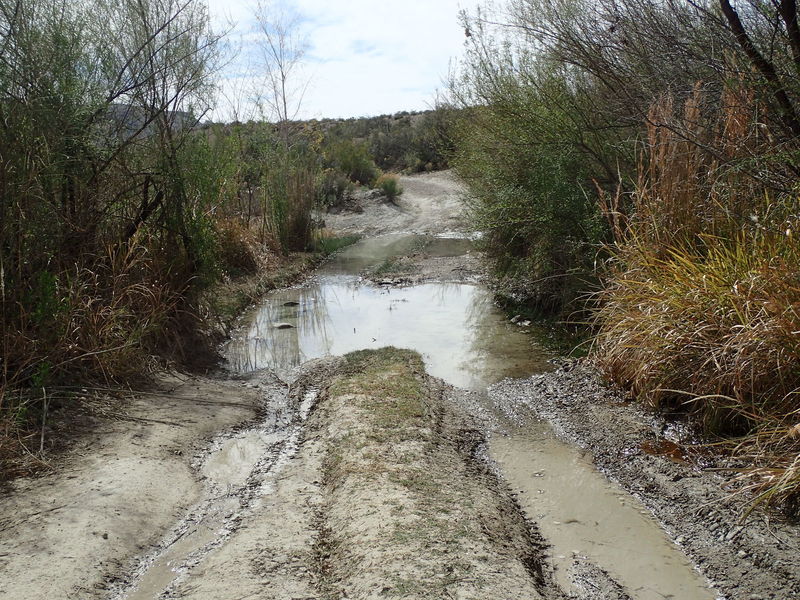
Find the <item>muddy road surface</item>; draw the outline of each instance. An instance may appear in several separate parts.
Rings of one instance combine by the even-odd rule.
[[[393,203],[367,195],[354,210],[324,216],[328,228],[366,236],[330,260],[302,285],[272,293],[244,315],[224,351],[227,368],[212,379],[163,376],[158,387],[137,397],[122,418],[102,421],[94,434],[82,436],[53,475],[12,483],[0,499],[0,598],[118,600],[366,599],[383,598],[683,600],[792,598],[797,592],[797,531],[760,517],[738,526],[716,475],[703,471],[702,465],[654,451],[666,430],[663,422],[620,401],[584,365],[555,367],[552,356],[526,326],[511,322],[496,308],[483,280],[480,258],[460,217],[462,188],[449,172],[402,178],[405,194]]]

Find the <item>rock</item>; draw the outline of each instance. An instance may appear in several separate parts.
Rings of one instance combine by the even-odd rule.
[[[291,324],[287,323],[277,323],[272,326],[276,329],[286,329],[295,328],[295,326]]]
[[[510,322],[515,324],[521,319],[521,315],[517,315],[510,319]]]

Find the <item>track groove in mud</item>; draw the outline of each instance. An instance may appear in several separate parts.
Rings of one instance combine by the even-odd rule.
[[[508,380],[492,388],[492,394],[511,411],[528,411],[549,422],[561,438],[590,450],[595,464],[613,480],[641,501],[658,520],[673,540],[690,556],[698,567],[712,582],[720,596],[732,600],[783,600],[800,596],[800,544],[796,526],[781,520],[779,516],[756,511],[741,523],[744,506],[741,498],[732,499],[719,474],[702,467],[722,466],[723,457],[705,456],[703,466],[649,453],[641,448],[672,428],[663,418],[623,399],[619,394],[603,386],[596,372],[584,362],[569,362],[557,371],[522,380]]]
[[[193,469],[204,479],[205,498],[188,511],[158,545],[129,569],[130,577],[110,583],[111,600],[151,600],[155,598],[170,598],[190,574],[209,554],[226,543],[253,514],[261,498],[270,492],[269,487],[299,448],[303,425],[316,401],[318,391],[311,382],[318,377],[319,365],[314,365],[300,371],[291,385],[276,379],[266,372],[257,377],[258,383],[241,382],[262,391],[264,399],[257,422],[220,435],[194,456]]]

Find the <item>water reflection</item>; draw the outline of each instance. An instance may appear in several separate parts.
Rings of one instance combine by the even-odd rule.
[[[339,355],[359,349],[378,348],[390,345],[419,351],[430,373],[455,385],[469,389],[480,389],[507,376],[520,376],[547,369],[545,353],[536,347],[531,338],[506,322],[494,306],[490,292],[476,285],[456,283],[430,283],[400,288],[386,288],[367,284],[354,276],[321,276],[302,288],[283,290],[270,295],[260,307],[249,316],[241,335],[230,341],[226,353],[231,367],[239,372],[270,368],[280,375],[307,360],[327,355]],[[278,329],[278,324],[289,324],[291,328]]]

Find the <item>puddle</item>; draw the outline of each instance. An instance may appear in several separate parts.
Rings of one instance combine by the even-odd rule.
[[[465,389],[479,390],[506,377],[520,377],[550,369],[548,353],[518,327],[507,322],[502,312],[494,306],[491,293],[479,285],[456,283],[428,283],[405,287],[376,286],[359,278],[358,273],[387,259],[420,248],[432,256],[460,256],[471,248],[472,241],[449,238],[432,238],[425,236],[385,236],[363,241],[349,248],[323,267],[316,278],[302,287],[278,291],[267,296],[259,307],[244,317],[241,333],[229,342],[225,352],[230,367],[239,373],[269,368],[281,376],[305,361],[328,355],[340,355],[356,350],[391,346],[414,349],[421,354],[429,373]]]
[[[523,429],[516,430],[507,436],[495,435],[490,439],[489,450],[512,489],[519,493],[517,499],[529,518],[536,522],[541,532],[550,544],[550,559],[556,570],[557,581],[564,590],[571,590],[570,571],[575,558],[586,558],[606,571],[636,600],[713,600],[716,596],[682,553],[658,526],[649,513],[637,500],[609,481],[594,468],[590,458],[579,450],[556,439],[545,423],[527,423]]]
[[[533,344],[531,338],[509,323],[493,305],[491,293],[472,284],[430,283],[402,288],[380,287],[355,280],[321,279],[302,288],[287,290],[271,295],[248,319],[244,335],[231,340],[227,349],[228,364],[236,371],[243,372],[271,368],[280,376],[307,360],[328,355],[340,355],[356,350],[390,346],[415,349],[421,354],[429,373],[465,389],[484,389],[487,385],[509,376],[518,377],[548,369],[547,355]],[[279,324],[290,324],[290,328],[275,328]]]

